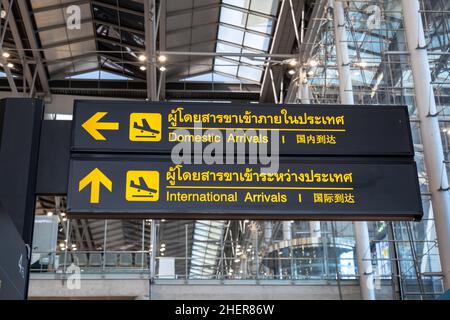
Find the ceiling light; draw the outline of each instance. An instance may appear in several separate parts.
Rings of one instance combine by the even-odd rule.
[[[166,71],[166,67],[162,66],[158,69],[162,72]]]
[[[61,212],[60,214],[63,218],[64,216],[65,218],[66,214],[65,212]]]
[[[64,247],[66,245],[64,243],[60,243],[59,245],[60,247]]]
[[[66,220],[67,222],[67,218],[65,217],[61,220],[65,222]]]
[[[161,55],[158,57],[158,61],[161,62],[166,62],[167,61],[167,57],[165,55]]]
[[[162,253],[159,255],[164,256],[164,252],[160,252]]]
[[[5,10],[1,10],[1,17],[2,19],[6,17],[6,11]]]
[[[162,242],[161,247],[165,247],[166,246],[164,242],[163,244]]]
[[[146,69],[146,67],[144,66],[140,66],[140,70],[145,71]]]
[[[52,215],[53,217],[53,212],[49,211],[48,213],[47,211],[47,216],[51,217]]]
[[[297,60],[296,59],[292,59],[289,61],[289,65],[292,66],[296,66],[297,64]]]
[[[76,248],[76,244],[72,244],[72,246],[71,244],[72,248]]]
[[[164,252],[166,249],[167,248],[162,248],[161,247],[160,252]]]
[[[3,52],[2,55],[4,58],[9,58],[10,57],[10,53],[6,52]]]
[[[77,248],[75,246],[73,249],[72,247],[72,251],[77,251]]]
[[[14,64],[10,63],[8,63],[7,66],[9,68],[13,68],[14,66]]]
[[[244,223],[249,223],[249,220],[244,220]]]
[[[307,76],[310,76],[314,75],[314,72],[311,70],[310,71],[309,70],[307,74],[309,75]]]
[[[310,60],[309,65],[312,67],[316,67],[318,64],[319,63],[315,60]]]
[[[288,72],[289,75],[294,75],[295,74],[295,70],[294,69],[290,69]]]
[[[146,56],[141,54],[141,56],[140,54],[138,58],[139,60],[140,61],[145,61],[146,60]]]
[[[162,218],[161,222],[165,222],[167,220],[163,219]]]
[[[235,259],[234,262],[236,263],[240,262],[240,259]]]
[[[362,60],[356,63],[360,68],[363,68],[367,67],[367,62]]]

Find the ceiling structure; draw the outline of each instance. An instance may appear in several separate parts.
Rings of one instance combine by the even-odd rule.
[[[48,98],[53,94],[65,94],[130,98],[149,98],[148,86],[156,87],[159,100],[218,100],[273,101],[272,85],[268,79],[270,65],[277,81],[286,70],[286,63],[294,48],[293,26],[289,1],[273,0],[264,1],[250,0],[137,0],[133,1],[111,0],[2,0],[2,6],[5,16],[2,20],[2,25],[8,20],[3,46],[3,50],[9,53],[8,61],[14,64],[11,77],[6,76],[9,68],[5,68],[4,77],[0,79],[0,90],[9,91],[13,81],[14,91]],[[300,22],[302,14],[306,21],[305,10],[309,13],[314,4],[306,5],[301,1],[292,1],[296,23]],[[152,27],[152,41],[147,43],[145,18]],[[167,61],[159,61],[159,55],[167,56]],[[149,72],[155,73],[154,78],[149,78]],[[147,13],[144,2],[149,4]]]

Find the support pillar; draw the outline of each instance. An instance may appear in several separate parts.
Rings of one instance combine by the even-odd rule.
[[[271,243],[273,230],[273,225],[272,221],[265,221],[264,224],[264,241],[267,246]]]
[[[340,100],[341,104],[354,104],[350,67],[347,42],[347,34],[345,26],[344,8],[341,1],[331,0],[329,2],[330,7],[334,9],[334,28],[336,48],[337,64],[339,76],[339,82]],[[373,273],[371,261],[370,244],[367,222],[354,222],[354,227],[356,246],[356,250],[360,280],[361,297],[365,300],[375,300],[375,295],[373,281]]]
[[[303,68],[299,70],[299,74],[300,76],[298,80],[299,91],[299,99],[302,105],[303,104],[310,104],[310,89],[307,78],[306,73],[306,72]],[[310,221],[309,223],[310,235],[311,238],[317,238],[321,237],[321,228],[320,221]]]
[[[420,123],[420,129],[423,145],[425,166],[427,173],[431,195],[439,253],[445,289],[450,289],[450,201],[448,179],[444,161],[444,157],[435,101],[425,40],[420,8],[418,0],[402,0],[401,3],[408,50],[409,52],[414,83],[417,113]]]
[[[155,0],[144,0],[144,16],[145,38],[145,49],[147,61],[148,61],[146,73],[147,97],[148,100],[155,101],[157,100],[156,77],[156,67],[155,40],[156,36],[155,27],[155,13],[156,11]]]
[[[292,228],[291,221],[283,221],[282,224],[283,240],[290,241],[292,240]]]

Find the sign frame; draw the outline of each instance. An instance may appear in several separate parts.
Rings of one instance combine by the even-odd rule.
[[[307,130],[303,132],[306,137],[298,137],[299,133],[291,132],[285,132],[287,142],[286,146],[280,141],[280,156],[316,156],[320,155],[335,156],[414,156],[414,150],[407,106],[381,105],[335,105],[261,104],[244,104],[240,105],[223,103],[208,104],[204,103],[182,102],[111,101],[74,100],[74,110],[71,151],[78,153],[137,153],[168,154],[176,143],[168,141],[169,128],[165,117],[172,109],[179,107],[192,108],[214,113],[218,110],[227,110],[232,113],[238,113],[247,110],[264,114],[270,110],[274,113],[284,109],[293,112],[320,112],[324,117],[327,111],[336,114],[345,113],[358,119],[362,119],[362,114],[368,114],[363,124],[359,125],[348,120],[350,127],[330,130],[345,130],[341,132],[326,134],[321,130],[315,133]],[[162,139],[146,144],[141,141],[129,141],[130,121],[127,116],[141,112],[158,112],[162,110],[165,114],[161,125]],[[307,143],[303,144],[293,140],[296,133],[296,139],[305,139],[312,135],[323,143],[324,138],[335,138],[335,144],[311,144]],[[90,134],[83,130],[82,126],[91,120],[91,116],[100,121],[96,124],[105,127],[103,129],[90,128],[94,131]],[[387,118],[388,112],[401,116],[400,120]],[[372,141],[365,145],[362,137],[362,133]],[[81,116],[85,109],[93,109],[88,116]],[[394,127],[396,121],[404,121],[398,128]],[[94,140],[93,135],[99,135],[100,141]],[[110,113],[102,117],[96,113]],[[385,132],[397,132],[389,136]],[[352,128],[356,128],[357,132],[351,132]],[[290,130],[293,128],[287,128],[279,130]],[[285,135],[280,131],[280,136]],[[378,145],[373,145],[376,140]],[[377,119],[383,123],[376,122]],[[209,128],[205,126],[204,131]],[[121,140],[118,144],[117,139]],[[386,135],[379,137],[377,135]]]
[[[212,206],[209,210],[194,208],[173,208],[169,206],[145,211],[137,209],[125,208],[119,208],[112,210],[91,207],[84,209],[75,208],[73,204],[73,187],[68,190],[69,195],[68,214],[75,218],[106,218],[147,219],[151,218],[174,219],[245,219],[249,218],[255,220],[335,220],[353,221],[406,220],[420,220],[423,214],[422,202],[420,198],[420,189],[417,182],[414,187],[410,186],[409,193],[414,188],[417,210],[413,212],[382,212],[372,213],[368,211],[364,212],[351,212],[347,210],[324,212],[306,212],[287,210],[281,206],[276,209],[268,210],[255,209],[251,210],[244,208],[240,211],[231,211]],[[407,187],[418,179],[416,175],[417,169],[415,162],[404,158],[388,158],[370,159],[361,157],[343,158],[327,158],[309,157],[299,158],[293,158],[281,159],[280,164],[286,163],[317,164],[318,160],[322,164],[352,165],[409,165],[411,170]],[[150,159],[156,162],[164,162],[171,166],[170,158],[165,156],[153,156],[135,155],[131,158],[127,155],[110,155],[106,156],[76,155],[71,162],[71,176],[74,171],[74,161],[98,163],[104,161],[138,163],[144,162]],[[68,179],[74,183],[78,183],[79,177],[72,176]],[[167,173],[159,173],[163,176]],[[190,165],[194,167],[199,165]]]

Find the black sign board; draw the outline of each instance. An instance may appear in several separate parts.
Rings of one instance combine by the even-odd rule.
[[[415,163],[409,160],[392,159],[381,162],[358,158],[292,158],[282,161],[276,173],[261,173],[261,165],[238,164],[232,165],[196,165],[192,164],[174,165],[169,157],[132,156],[108,157],[77,156],[71,159],[68,196],[68,209],[71,216],[142,218],[146,217],[163,218],[184,218],[235,219],[242,218],[271,219],[322,219],[345,220],[416,219],[421,217],[422,210]]]
[[[26,298],[27,292],[27,278],[29,262],[27,249],[21,235],[17,230],[9,215],[0,203],[0,300],[22,300]]]
[[[113,152],[128,153],[170,153],[173,146],[180,142],[201,142],[203,147],[213,142],[226,143],[246,143],[248,148],[245,153],[257,153],[250,146],[268,145],[276,139],[279,143],[279,155],[336,155],[359,156],[413,156],[413,151],[407,107],[400,106],[284,105],[241,105],[171,102],[159,102],[75,101],[72,151],[103,153]],[[202,129],[194,131],[201,121]]]

